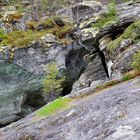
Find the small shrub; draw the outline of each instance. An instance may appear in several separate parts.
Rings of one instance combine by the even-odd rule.
[[[117,12],[115,2],[111,2],[108,6],[108,12],[103,14],[101,17],[101,19],[100,17],[94,25],[93,23],[93,27],[95,28],[99,28],[100,30],[100,28],[108,25],[116,21],[117,19]]]
[[[16,13],[8,15],[8,17],[7,18],[9,22],[18,21],[23,17],[23,14],[19,13]]]
[[[135,70],[140,71],[140,51],[137,51],[139,52],[135,54],[133,58],[133,61],[132,66]]]
[[[47,72],[48,72],[47,76],[46,77],[43,81],[43,85],[44,89],[43,87],[44,94],[49,94],[53,95],[54,94],[58,94],[62,91],[62,87],[61,86],[64,80],[65,80],[64,75],[62,78],[58,78],[58,72],[59,72],[55,63],[53,62],[54,63],[50,63],[47,68],[46,71]]]
[[[108,13],[105,14],[108,16],[116,16],[117,14],[116,5],[114,0],[110,3],[109,2],[108,9]]]
[[[37,23],[33,21],[30,21],[26,23],[28,29],[35,30],[37,26]]]
[[[42,108],[39,110],[38,109],[37,115],[42,116],[47,116],[52,115],[57,112],[57,111],[66,109],[70,107],[70,105],[71,99],[67,98],[61,98],[57,99],[50,103],[46,106]]]
[[[52,34],[56,36],[58,39],[62,39],[67,33],[70,33],[73,28],[73,25],[71,23],[65,22],[59,17],[53,17],[49,18],[44,21],[39,23],[37,28],[39,29],[37,30],[47,30],[47,32]]]

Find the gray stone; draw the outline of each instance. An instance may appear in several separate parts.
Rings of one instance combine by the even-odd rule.
[[[28,46],[24,48],[16,48],[12,51],[13,55],[13,59],[10,57],[11,51],[10,47],[3,47],[0,56],[0,63],[1,61],[0,68],[0,126],[7,124],[27,115],[28,113],[32,113],[27,109],[33,108],[31,111],[36,109],[58,97],[56,95],[52,96],[47,95],[47,100],[44,101],[44,97],[42,94],[42,81],[46,74],[45,70],[47,65],[55,60],[55,62],[60,72],[60,74],[64,72],[66,75],[66,79],[65,83],[66,89],[65,93],[69,93],[71,89],[67,89],[67,86],[71,86],[73,83],[79,76],[81,72],[84,68],[86,64],[83,60],[83,56],[88,52],[83,47],[79,45],[75,42],[68,46],[64,46],[58,43],[55,36],[49,34],[44,37],[42,37],[39,41],[33,42]],[[50,46],[47,46],[49,42]]]
[[[12,124],[4,128],[0,129],[1,140],[11,140],[27,138],[31,138],[37,140],[39,139],[44,140],[76,140],[78,139],[85,140],[139,140],[140,138],[140,124],[139,126],[140,120],[140,88],[139,84],[140,80],[140,77],[136,77],[138,78],[132,80],[104,90],[97,93],[91,93],[94,94],[86,98],[82,98],[81,100],[74,101],[74,106],[64,111],[55,114],[55,115],[48,117],[37,117],[36,112],[19,121]]]
[[[93,16],[97,13],[102,9],[102,6],[100,2],[94,1],[85,1],[83,2],[79,2],[81,3],[74,4],[69,8],[59,9],[61,10],[56,11],[56,15],[59,15],[67,19],[68,20],[76,23],[78,21],[76,20],[81,21],[87,19]],[[77,15],[77,9],[78,11],[78,18]]]
[[[140,42],[134,45],[131,45],[125,49],[122,53],[116,53],[119,55],[116,55],[116,58],[113,65],[112,64],[112,69],[113,71],[117,71],[117,69],[120,73],[124,74],[123,73],[129,72],[127,71],[132,70],[132,63],[134,54],[136,54],[140,49]]]
[[[100,81],[100,83],[104,83],[102,82],[105,81],[107,79],[107,75],[105,70],[102,64],[101,59],[98,53],[90,60],[90,61],[87,66],[85,70],[81,75],[79,78],[80,79],[73,84],[73,89],[71,93],[72,95],[74,92],[78,92],[77,91],[87,87],[89,87],[95,83]]]

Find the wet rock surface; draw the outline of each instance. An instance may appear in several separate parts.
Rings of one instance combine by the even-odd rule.
[[[139,87],[140,80],[140,76],[132,80],[110,88],[104,90],[90,96],[74,102],[74,106],[72,108],[53,116],[49,117],[39,117],[34,113],[27,117],[23,119],[4,128],[0,129],[1,140],[17,140],[25,138],[30,138],[33,140],[59,140],[57,139],[66,140],[75,140],[79,139],[86,140],[99,140],[97,139],[104,140],[131,140],[129,139],[138,140],[140,137],[139,133],[140,113],[139,115],[140,109],[139,105],[140,101],[140,85]]]

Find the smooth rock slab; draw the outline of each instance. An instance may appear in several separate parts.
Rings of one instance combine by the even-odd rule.
[[[115,86],[101,91],[86,98],[84,98],[74,102],[74,106],[72,108],[65,111],[57,114],[51,117],[39,117],[35,115],[35,113],[32,114],[23,119],[4,128],[0,129],[0,135],[1,140],[17,140],[25,138],[30,138],[33,140],[139,140],[140,138],[140,84],[140,76],[132,80]]]

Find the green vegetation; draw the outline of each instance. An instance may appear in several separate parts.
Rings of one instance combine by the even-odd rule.
[[[61,86],[64,80],[65,80],[64,76],[63,76],[60,78],[58,78],[58,72],[59,72],[55,63],[53,62],[49,64],[48,65],[46,69],[47,74],[48,73],[46,77],[43,81],[43,85],[44,89],[43,87],[44,94],[58,94],[62,91],[62,87]]]
[[[58,8],[59,8],[63,6],[67,6],[68,5],[68,1],[66,0],[57,0],[57,2],[54,0],[43,0],[44,5],[47,5],[48,8],[55,8],[53,7]]]
[[[38,109],[37,115],[42,116],[47,116],[55,114],[57,111],[64,110],[70,107],[70,105],[71,99],[67,98],[59,98],[50,103],[46,106],[42,108],[39,110]]]
[[[29,29],[33,29],[31,30],[24,31],[20,30],[17,30],[7,34],[7,35],[4,34],[2,30],[0,30],[0,38],[4,39],[3,40],[0,44],[1,45],[8,45],[12,47],[25,47],[31,43],[32,41],[36,41],[37,40],[41,37],[48,33],[50,33],[56,36],[58,40],[60,40],[64,38],[67,33],[71,32],[71,31],[73,27],[74,26],[69,23],[66,23],[59,18],[57,17],[52,17],[38,24],[37,23],[32,21],[27,23],[28,30]],[[58,25],[60,22],[63,26]],[[43,29],[39,30],[39,28],[40,27]]]
[[[35,30],[37,27],[37,23],[34,21],[28,21],[26,24],[27,28],[33,30]]]
[[[124,32],[124,33],[113,41],[109,43],[108,48],[109,51],[112,51],[118,47],[119,47],[119,46],[122,40],[123,41],[125,39],[131,39],[132,41],[132,43],[138,43],[138,42],[140,39],[140,19],[138,20],[134,23],[129,26]]]
[[[113,86],[120,83],[122,81],[117,80],[114,80],[110,81],[102,85],[100,85],[96,87],[96,91],[104,89],[108,87]]]
[[[6,38],[6,36],[5,32],[1,29],[0,30],[0,39],[1,41]]]
[[[140,51],[137,51],[139,52],[135,54],[133,60],[132,66],[135,70],[140,71]]]
[[[19,139],[20,140],[33,140],[34,138],[30,133],[26,133],[22,135],[21,135]]]
[[[7,16],[8,22],[13,23],[11,22],[18,21],[23,17],[23,14],[21,13],[13,13],[15,14],[11,14]]]
[[[138,71],[131,71],[133,72],[129,72],[124,75],[123,76],[121,79],[122,82],[127,81],[134,78],[140,74]]]
[[[123,2],[128,2],[133,0],[123,0]]]
[[[111,2],[108,6],[108,12],[103,14],[101,17],[102,18],[99,18],[95,24],[94,23],[92,27],[97,28],[99,29],[112,23],[116,21],[117,19],[117,12],[115,2]]]
[[[47,30],[48,33],[51,33],[55,35],[56,37],[61,39],[62,38],[68,33],[71,32],[71,31],[73,27],[73,25],[71,23],[65,22],[59,17],[55,16],[53,17],[51,17],[47,19],[46,20],[41,22],[38,24],[38,28],[40,28],[40,27],[46,30]]]
[[[110,24],[115,22],[117,20],[116,16],[105,16],[103,15],[96,23],[91,26],[94,28],[95,28],[99,29]]]
[[[114,0],[111,1],[113,2],[109,3],[108,8],[108,13],[105,14],[108,16],[116,16],[117,15],[116,4]]]
[[[96,91],[104,89],[108,87],[113,86],[120,83],[127,81],[134,78],[139,75],[140,75],[140,72],[136,71],[131,71],[123,75],[121,79],[119,80],[113,80],[106,83],[102,85],[100,85],[96,87]]]
[[[33,41],[37,40],[38,39],[47,33],[45,32],[47,31],[34,31],[30,30],[26,31],[19,30],[15,31],[14,31],[10,33],[8,33],[4,40],[1,42],[1,45],[8,45],[12,47],[18,47],[18,48],[27,46],[28,45]]]

